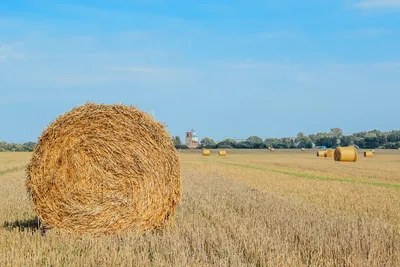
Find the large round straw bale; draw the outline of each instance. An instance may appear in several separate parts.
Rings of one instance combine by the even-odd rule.
[[[219,151],[219,156],[227,156],[227,152],[225,151]]]
[[[210,156],[211,155],[211,151],[206,149],[202,150],[202,155],[205,156]]]
[[[364,157],[373,157],[374,153],[371,151],[365,151],[364,153]]]
[[[317,151],[317,157],[325,157],[325,153],[328,151]]]
[[[358,153],[357,149],[353,146],[350,146],[346,147],[339,147],[335,150],[334,155],[334,157],[335,161],[350,162],[356,162],[358,159]]]
[[[35,211],[46,226],[80,234],[86,233],[94,235],[120,233],[131,231],[144,231],[164,227],[173,216],[181,197],[180,165],[178,155],[169,136],[163,125],[153,120],[151,116],[135,108],[121,105],[109,105],[87,104],[76,108],[56,119],[43,133],[39,140],[27,170],[26,184],[33,201]]]

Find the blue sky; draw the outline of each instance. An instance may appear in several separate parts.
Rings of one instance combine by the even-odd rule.
[[[59,115],[87,101],[101,103],[120,103],[136,106],[149,113],[153,108],[157,119],[166,123],[171,134],[183,137],[186,130],[195,128],[200,137],[208,136],[218,140],[226,138],[245,138],[255,134],[263,138],[295,136],[299,130],[308,133],[327,131],[333,127],[341,127],[346,134],[376,128],[383,130],[399,129],[400,69],[400,0],[306,0],[302,1],[276,0],[185,1],[181,0],[81,0],[69,1],[31,0],[3,0],[0,5],[0,140],[11,142],[35,141],[45,127]]]

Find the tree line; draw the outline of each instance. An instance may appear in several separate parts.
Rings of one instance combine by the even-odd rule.
[[[5,152],[9,151],[16,152],[32,152],[36,146],[36,143],[32,142],[27,142],[22,144],[14,143],[0,142],[0,152]]]
[[[261,149],[268,148],[285,149],[308,148],[319,147],[334,148],[340,146],[344,146],[355,145],[362,149],[374,149],[378,148],[385,149],[395,149],[400,148],[400,130],[395,130],[388,132],[382,132],[378,130],[374,130],[355,133],[351,135],[344,135],[342,129],[338,128],[333,128],[328,132],[306,135],[300,131],[295,138],[267,138],[263,140],[260,136],[251,136],[241,142],[233,139],[226,139],[216,143],[212,138],[207,137],[202,139],[198,148],[218,149],[219,148],[252,149]],[[172,140],[176,148],[183,149],[189,148],[183,144],[179,136],[174,136]]]
[[[325,132],[314,134],[306,135],[300,131],[295,138],[269,138],[263,139],[258,136],[251,136],[241,142],[233,139],[226,139],[216,143],[212,138],[207,137],[202,139],[198,148],[220,149],[227,149],[231,148],[238,149],[262,149],[266,148],[285,149],[308,148],[319,147],[334,148],[338,146],[344,146],[355,145],[362,149],[374,149],[378,148],[385,149],[395,149],[400,148],[400,130],[395,130],[388,132],[382,132],[378,130],[374,130],[355,133],[351,135],[344,135],[342,129],[338,128],[332,128],[329,132]],[[36,142],[27,142],[22,144],[14,143],[0,142],[0,152],[10,151],[21,152],[32,152],[36,146]],[[188,149],[188,147],[182,143],[179,136],[173,136],[172,140],[176,148],[181,149]]]

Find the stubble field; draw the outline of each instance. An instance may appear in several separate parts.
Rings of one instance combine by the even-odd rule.
[[[0,153],[0,266],[400,266],[400,151],[378,150],[374,158],[362,158],[356,163],[338,163],[331,159],[317,158],[313,151],[302,152],[293,150],[269,152],[265,150],[244,151],[228,151],[228,157],[218,157],[216,151],[209,157],[202,157],[200,152],[180,152],[183,181],[183,197],[172,226],[165,230],[146,233],[103,237],[75,236],[53,229],[45,236],[41,235],[24,186],[24,170],[30,158],[30,153]]]

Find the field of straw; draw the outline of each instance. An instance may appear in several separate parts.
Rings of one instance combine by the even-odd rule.
[[[40,232],[24,186],[24,170],[32,154],[26,153],[0,153],[0,266],[400,266],[400,151],[377,151],[373,158],[360,157],[357,163],[336,162],[330,158],[318,158],[315,151],[260,151],[228,151],[228,157],[218,157],[218,151],[212,151],[211,157],[203,157],[201,151],[194,152],[180,151],[183,182],[183,198],[176,214],[173,226],[167,229],[140,234],[130,234],[118,236],[94,237],[75,235],[52,229],[44,237]]]

